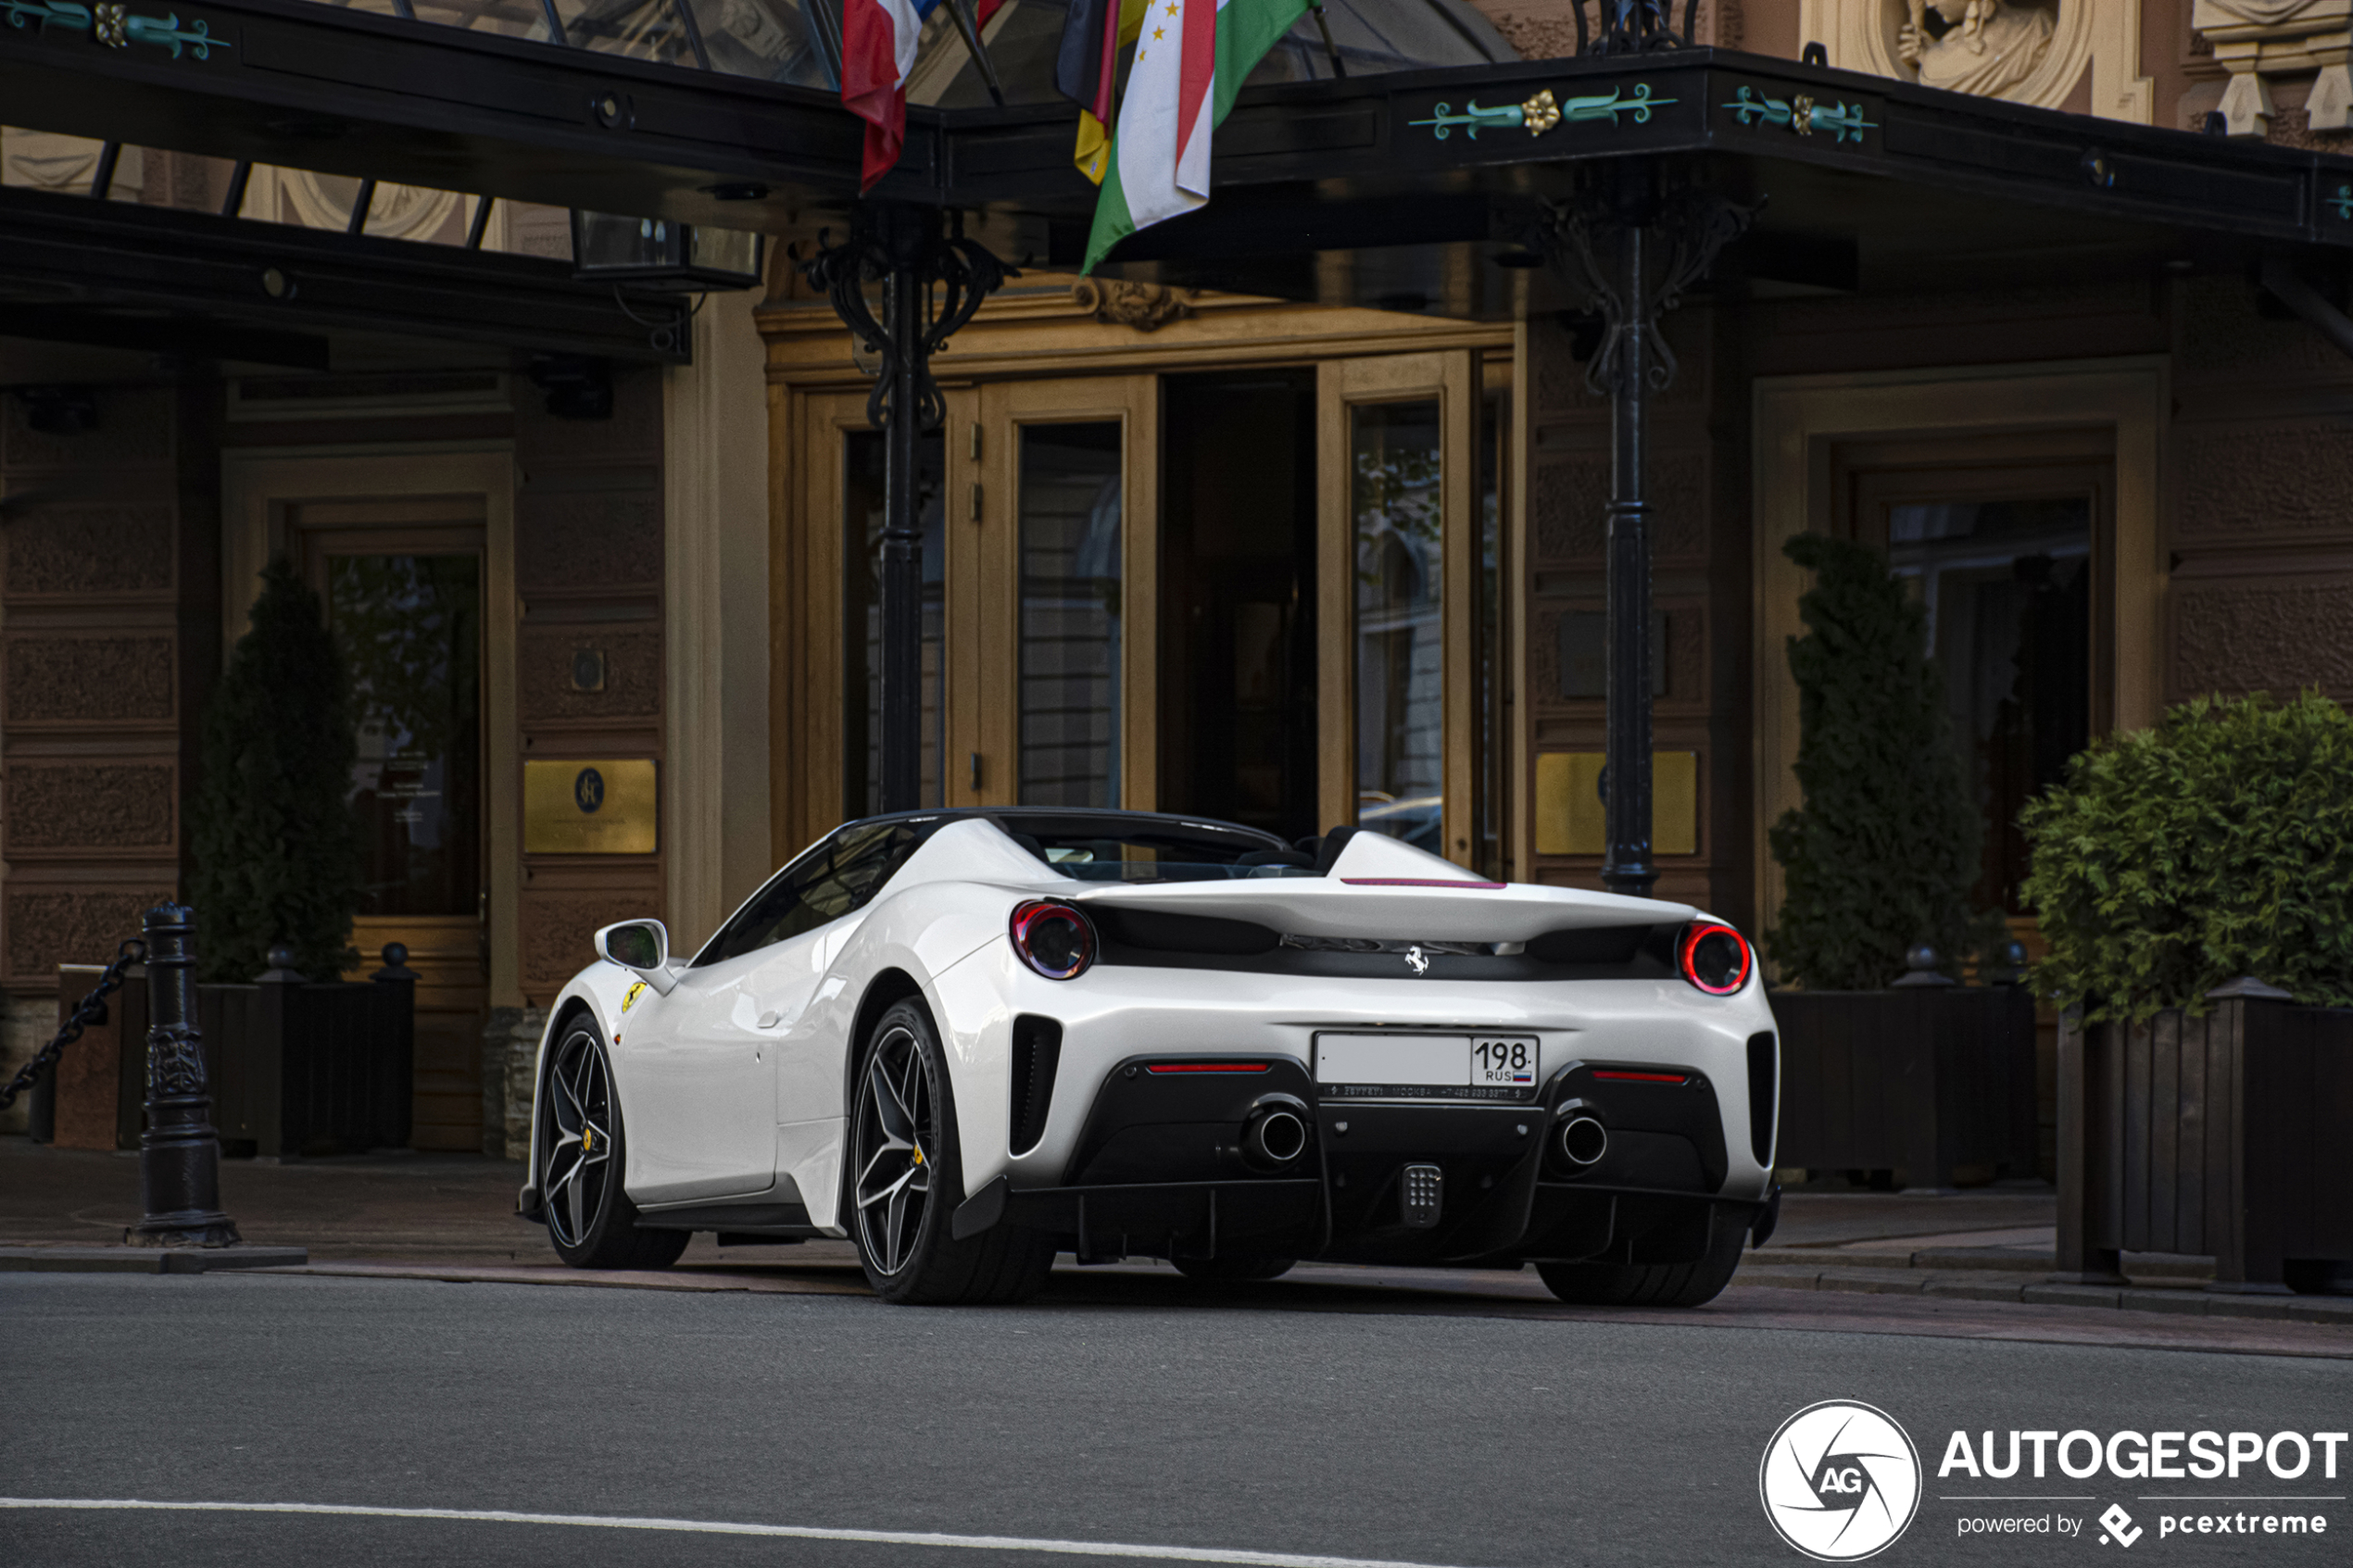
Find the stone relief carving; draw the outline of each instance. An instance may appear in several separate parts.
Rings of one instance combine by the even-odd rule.
[[[2209,45],[2213,57],[2232,73],[2220,107],[2232,135],[2265,136],[2276,113],[2269,83],[2275,79],[2317,71],[2305,108],[2311,131],[2343,131],[2353,127],[2353,75],[2348,75],[2348,54],[2353,54],[2353,0],[2195,0],[2190,25]]]
[[[30,850],[171,848],[175,834],[176,771],[168,763],[37,764],[19,760],[13,762],[0,795],[5,797],[5,843],[11,855]]]
[[[163,592],[172,584],[173,510],[168,506],[54,506],[35,508],[14,518],[0,533],[0,551],[5,553],[5,591],[13,597]]]
[[[139,933],[143,910],[173,897],[171,887],[166,886],[87,893],[28,889],[10,892],[5,899],[5,976],[10,985],[32,989],[55,987],[58,963],[106,963],[121,941]]]
[[[1082,278],[1073,284],[1074,304],[1107,324],[1124,324],[1140,332],[1153,332],[1171,321],[1184,319],[1192,313],[1189,293],[1156,284],[1114,279]]]
[[[170,722],[175,716],[176,658],[171,638],[161,636],[120,637],[21,634],[8,638],[6,647],[6,719],[11,723],[44,722],[93,723]]]
[[[1924,85],[2047,107],[2067,106],[2089,75],[2091,114],[2150,124],[2154,107],[2152,82],[2139,73],[2142,0],[1799,0],[1800,38],[1824,44],[1833,66],[1920,82]]]
[[[2003,96],[2029,82],[2047,58],[2056,29],[2055,9],[1998,0],[1910,0],[1907,19],[1898,31],[1896,55],[1903,63],[1913,68],[1920,84],[1980,95]]]

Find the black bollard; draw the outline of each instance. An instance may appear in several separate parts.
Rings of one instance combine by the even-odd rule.
[[[241,1241],[233,1222],[219,1210],[219,1141],[209,1119],[212,1105],[196,1013],[192,909],[168,902],[145,912],[150,1007],[147,1040],[146,1128],[141,1142],[141,1180],[145,1218],[125,1236],[128,1242],[146,1246],[222,1248]]]

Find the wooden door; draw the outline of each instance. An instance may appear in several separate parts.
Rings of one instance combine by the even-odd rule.
[[[287,502],[288,529],[351,671],[361,735],[351,796],[361,844],[363,894],[352,937],[360,960],[346,978],[364,978],[382,966],[384,947],[396,942],[408,947],[408,966],[417,972],[412,1144],[419,1150],[478,1150],[483,1147],[481,1061],[488,982],[484,698],[485,521],[480,496]]]
[[[1319,775],[1326,826],[1350,823],[1391,834],[1466,865],[1474,863],[1475,629],[1477,622],[1477,446],[1482,389],[1476,356],[1468,350],[1327,361],[1318,368],[1318,671],[1322,742]]]
[[[975,472],[949,556],[948,748],[952,759],[948,803],[1101,806],[1153,809],[1159,786],[1155,703],[1158,448],[1156,378],[1134,375],[996,383],[981,388],[970,428],[955,446],[970,455]]]

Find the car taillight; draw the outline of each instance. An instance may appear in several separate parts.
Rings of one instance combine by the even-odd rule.
[[[1729,996],[1741,990],[1751,974],[1754,959],[1749,944],[1730,926],[1717,922],[1696,922],[1685,929],[1678,943],[1679,968],[1684,979],[1701,990],[1714,996]]]
[[[1096,955],[1096,936],[1091,923],[1080,910],[1071,905],[1051,901],[1030,901],[1017,907],[1011,917],[1009,934],[1015,951],[1029,967],[1045,978],[1060,981],[1074,979],[1090,965]]]

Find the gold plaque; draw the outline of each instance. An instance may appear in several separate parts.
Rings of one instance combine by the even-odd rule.
[[[655,761],[648,759],[534,760],[524,762],[523,801],[525,853],[536,854],[651,854],[658,846],[658,797]]]
[[[1604,756],[1596,752],[1547,753],[1538,757],[1535,809],[1536,852],[1541,855],[1603,855],[1607,849],[1605,816],[1599,786]],[[1695,752],[1657,752],[1653,753],[1653,853],[1662,856],[1696,854],[1697,759]]]

